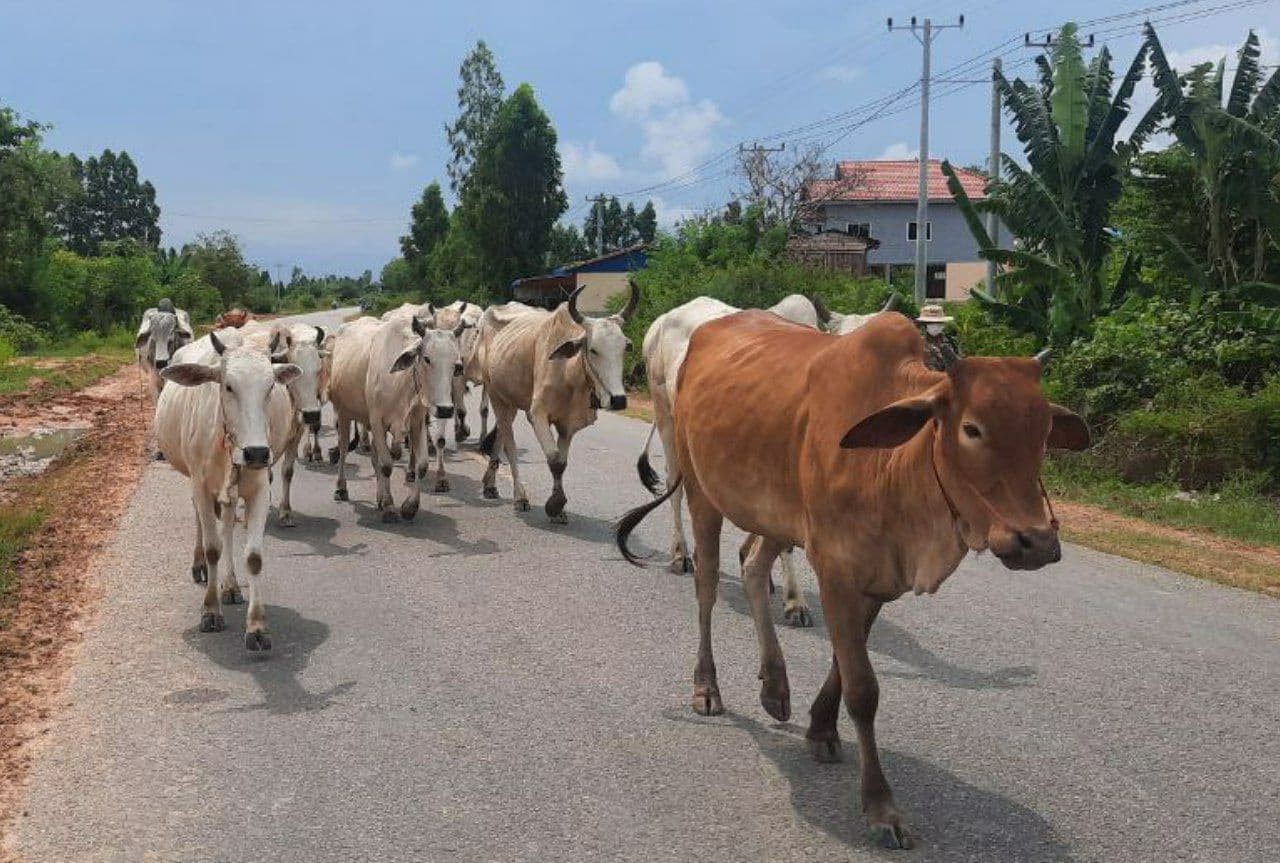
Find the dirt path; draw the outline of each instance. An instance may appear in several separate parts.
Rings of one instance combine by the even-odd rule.
[[[41,476],[16,479],[0,487],[0,506],[43,511],[45,518],[17,560],[15,584],[0,600],[0,820],[15,813],[17,794],[52,714],[59,705],[64,680],[96,592],[91,574],[97,554],[112,535],[146,461],[151,408],[145,401],[140,410],[137,371],[130,365],[87,389],[43,400],[24,398],[22,394],[0,400],[6,434],[25,428],[88,428]]]

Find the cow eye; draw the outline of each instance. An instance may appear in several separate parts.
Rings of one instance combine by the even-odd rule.
[[[231,385],[227,384],[225,388],[228,393],[234,393],[234,391]]]
[[[962,427],[966,436],[971,439],[978,439],[982,437],[981,431],[977,425],[971,422],[965,422]]]
[[[463,366],[460,362],[454,365],[454,370],[453,372],[454,376],[461,376],[463,373]]]
[[[590,354],[598,356],[599,354],[598,350],[594,348],[590,348]]]

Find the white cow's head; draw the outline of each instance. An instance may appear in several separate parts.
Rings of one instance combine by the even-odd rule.
[[[467,325],[464,320],[453,329],[436,328],[433,308],[432,319],[428,322],[416,316],[411,319],[412,331],[419,337],[418,341],[404,350],[393,363],[390,372],[398,373],[410,370],[414,375],[418,400],[440,419],[451,419],[454,412],[452,384],[455,375],[461,374],[462,368],[458,338]]]
[[[314,327],[314,338],[296,338],[291,329],[281,326],[273,332],[269,350],[273,363],[291,363],[299,367],[301,374],[288,386],[294,406],[300,413],[303,423],[313,430],[318,430],[321,422],[321,411],[326,384],[323,345],[325,333],[321,327]]]
[[[219,386],[220,417],[211,417],[210,421],[223,423],[228,436],[226,444],[230,449],[232,462],[250,468],[267,468],[272,462],[268,431],[268,406],[276,383],[287,386],[299,377],[301,369],[293,363],[274,363],[259,351],[242,347],[227,349],[214,333],[208,336],[221,361],[216,367],[197,363],[180,363],[166,367],[160,374],[167,380],[183,386],[199,386],[212,383]]]
[[[603,318],[588,318],[577,309],[577,300],[584,287],[576,289],[568,301],[568,311],[573,320],[583,328],[584,334],[580,337],[563,342],[552,350],[550,359],[567,359],[582,353],[587,377],[592,389],[593,407],[606,407],[610,410],[624,410],[628,403],[623,379],[626,353],[632,344],[623,331],[623,326],[635,311],[640,298],[639,288],[632,282],[630,286],[631,293],[627,304],[618,314]]]
[[[135,342],[135,348],[139,355],[150,360],[159,371],[167,366],[173,353],[189,341],[191,335],[179,319],[171,302],[163,299],[158,308],[148,310],[144,313],[143,322]]]

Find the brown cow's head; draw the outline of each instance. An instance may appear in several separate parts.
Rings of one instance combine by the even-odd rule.
[[[1082,419],[1069,410],[1046,401],[1039,387],[1041,360],[1022,358],[968,358],[951,365],[946,377],[926,392],[888,405],[855,425],[841,440],[842,447],[897,447],[911,439],[932,421],[935,428],[930,456],[940,486],[967,546],[974,550],[991,549],[1009,569],[1035,569],[1060,559],[1060,543],[1041,494],[1039,474],[1046,447],[1081,451],[1090,445],[1089,433]]]

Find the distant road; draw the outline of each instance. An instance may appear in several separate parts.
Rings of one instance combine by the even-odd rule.
[[[274,650],[265,660],[243,650],[243,605],[228,610],[226,633],[199,633],[200,592],[188,575],[194,527],[186,481],[162,463],[149,466],[100,574],[104,594],[78,654],[66,710],[38,762],[12,838],[29,863],[125,861],[699,861],[884,860],[865,838],[853,745],[843,765],[817,765],[806,754],[803,723],[831,659],[825,630],[779,628],[793,690],[793,723],[777,725],[757,705],[757,646],[736,569],[735,532],[727,531],[714,638],[727,716],[703,720],[688,708],[697,637],[692,579],[623,563],[612,546],[610,521],[646,497],[632,468],[647,426],[606,414],[575,441],[566,478],[570,525],[550,527],[539,506],[518,517],[510,509],[510,480],[500,480],[501,502],[480,498],[481,463],[470,453],[450,454],[451,494],[424,494],[422,511],[412,525],[383,525],[376,511],[368,459],[357,455],[349,505],[332,501],[333,468],[299,466],[294,495],[298,528],[269,528],[266,563]],[[1034,574],[1007,572],[989,557],[970,558],[934,598],[906,598],[886,608],[871,639],[882,692],[878,729],[886,770],[918,847],[894,858],[913,861],[1280,861],[1280,603],[1070,546],[1063,563]],[[521,418],[524,476],[536,503],[551,487],[542,456]],[[666,548],[668,518],[656,513],[637,535],[652,548]],[[306,317],[336,327],[345,311]]]

